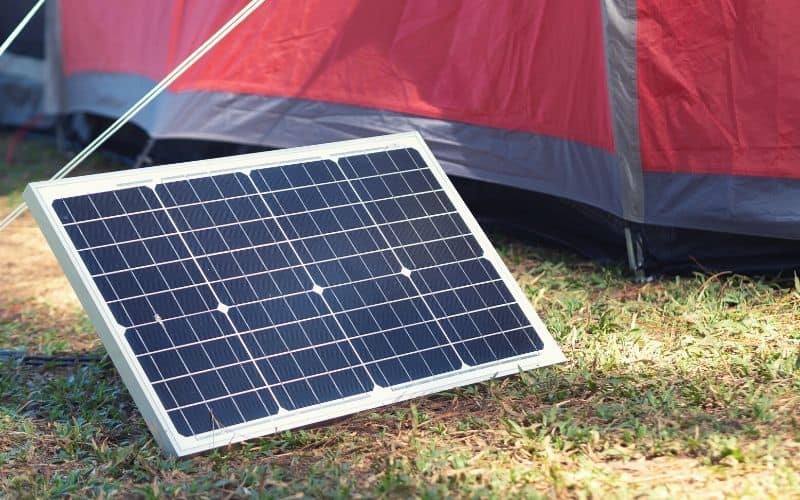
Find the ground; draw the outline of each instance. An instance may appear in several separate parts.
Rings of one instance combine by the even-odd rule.
[[[183,459],[163,457],[109,361],[78,367],[27,367],[8,362],[0,367],[0,496],[111,495],[202,497],[286,496],[553,497],[557,498],[636,497],[800,497],[800,280],[790,275],[758,279],[730,274],[669,276],[641,285],[632,283],[621,267],[594,265],[564,252],[529,245],[495,234],[492,240],[568,357],[567,363],[358,414],[312,428],[288,432]],[[0,235],[0,348],[20,348],[35,353],[105,353],[32,218],[28,214]],[[46,141],[25,141],[16,148],[14,162],[0,162],[0,214],[16,205],[25,182],[53,174],[66,160]],[[83,172],[121,167],[96,156]],[[5,154],[11,136],[0,134],[0,154]]]

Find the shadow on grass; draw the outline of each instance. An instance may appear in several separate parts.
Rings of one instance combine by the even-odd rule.
[[[6,435],[0,441],[0,463],[10,479],[0,485],[8,491],[95,493],[111,484],[119,491],[140,492],[161,484],[159,492],[239,494],[257,482],[277,494],[333,490],[417,494],[431,488],[463,488],[471,492],[476,485],[460,476],[450,477],[456,458],[463,457],[465,470],[491,467],[512,475],[519,466],[519,452],[524,452],[529,467],[545,470],[555,462],[568,469],[585,460],[607,463],[637,458],[688,457],[708,465],[762,459],[765,440],[780,441],[797,437],[798,391],[790,370],[768,376],[756,369],[749,378],[736,379],[722,373],[682,373],[643,363],[621,369],[588,369],[575,363],[537,370],[459,389],[216,450],[181,461],[162,457],[108,358],[104,362],[72,367],[29,367],[9,362],[0,366],[0,428]],[[49,480],[33,479],[28,464],[33,462],[49,465]]]
[[[572,449],[585,445],[597,445],[601,448],[611,445],[631,446],[648,455],[690,451],[707,436],[721,434],[746,440],[781,431],[796,432],[797,392],[788,379],[752,379],[735,382],[712,376],[689,377],[662,370],[648,370],[644,373],[578,373],[565,366],[506,377],[387,407],[378,412],[390,416],[391,426],[406,431],[428,429],[442,423],[447,429],[476,430],[501,429],[524,446],[536,451],[546,442],[557,449]],[[111,446],[148,434],[140,417],[110,361],[105,357],[103,361],[72,366],[25,366],[11,360],[0,365],[0,405],[6,418],[20,418],[44,425],[81,422],[93,429],[93,438],[102,437]],[[321,437],[343,430],[366,432],[385,430],[386,421],[368,411],[295,431],[321,430]],[[425,417],[411,417],[409,412],[412,407]]]

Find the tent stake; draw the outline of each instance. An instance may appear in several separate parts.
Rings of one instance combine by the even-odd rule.
[[[133,168],[140,168],[146,165],[148,166],[152,166],[152,160],[149,155],[151,151],[155,144],[155,138],[149,137],[146,143],[140,152],[135,161]]]
[[[630,224],[626,222],[624,229],[629,268],[633,272],[636,282],[643,283],[647,280],[644,265],[644,258],[641,240],[638,236],[638,231],[635,239]]]

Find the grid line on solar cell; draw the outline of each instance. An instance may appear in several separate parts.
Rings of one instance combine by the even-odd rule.
[[[195,378],[191,378],[192,384],[198,393],[205,395],[205,384],[201,385]],[[264,401],[264,396],[260,395],[258,398],[261,403],[266,411],[269,413],[272,406],[273,401]],[[232,391],[228,387],[228,385],[225,380],[221,377],[219,377],[217,382],[221,382],[221,386],[223,387],[224,391],[231,395]],[[252,373],[243,372],[247,381],[251,386],[255,386],[255,385]],[[237,414],[244,420],[244,415],[236,402],[237,401],[233,401],[233,406]],[[177,356],[184,368],[188,371],[188,366],[186,361],[178,352]],[[177,401],[173,391],[166,385],[168,393],[172,396],[173,400]],[[181,313],[181,315],[185,315],[185,313],[179,302],[176,297],[176,302]],[[190,430],[193,431],[191,423],[183,416]],[[207,307],[211,306],[206,299],[201,296],[201,298]],[[174,349],[175,347],[174,342],[170,336],[166,335],[169,339]],[[199,338],[196,332],[192,328],[192,332],[196,338],[200,339]],[[159,268],[159,275],[160,273],[162,278],[166,281],[164,277]],[[214,381],[207,379],[205,381],[207,384]],[[261,375],[262,381],[266,386],[266,381]],[[214,374],[218,376],[219,372],[215,370]],[[166,233],[163,226],[159,228]],[[205,352],[205,355],[210,358],[208,352]],[[174,290],[169,292],[175,296]],[[211,416],[213,413],[208,406]],[[158,365],[156,365],[156,368],[160,369]],[[170,218],[170,222],[174,223]],[[155,309],[151,304],[151,308]],[[160,221],[158,225],[161,225]],[[202,350],[205,350],[204,346]],[[217,325],[218,327],[221,325]]]
[[[162,395],[162,400],[166,399],[165,406],[169,406],[168,399],[177,400],[176,396],[171,389],[167,385],[167,393]],[[192,379],[192,384],[197,392],[200,393],[201,389],[196,380]],[[185,370],[187,366],[185,362],[179,355],[178,357],[179,361],[183,364]],[[139,288],[143,290],[142,286],[138,280],[135,277],[134,280]],[[97,210],[93,200],[89,197],[88,199],[91,205]],[[155,367],[161,375],[162,367],[156,365]],[[129,314],[127,310],[124,310],[126,316],[132,321]],[[172,341],[169,335],[166,335],[167,340],[171,343]],[[193,431],[192,426],[187,423],[190,431]],[[149,303],[149,299],[146,299],[151,308],[154,309],[151,303]],[[118,202],[119,199],[115,193],[114,195]],[[237,407],[236,409],[237,413],[239,410]],[[78,231],[81,231],[80,227]],[[175,347],[173,343],[173,349]],[[163,230],[163,226],[161,229]]]
[[[315,318],[323,318],[337,314],[358,312],[367,308],[372,307],[372,305],[366,305],[318,316]],[[495,285],[503,281],[499,280],[494,280],[486,281],[460,287],[455,287],[447,290],[456,292],[467,288],[471,286]],[[158,353],[168,349],[169,348],[150,350],[144,349],[139,351],[134,345],[134,352],[137,356]],[[453,317],[476,311],[462,306],[464,311],[443,316],[443,318]],[[288,322],[271,325],[270,328],[278,328],[298,323],[298,321],[286,321]],[[495,304],[489,304],[484,301],[485,309],[493,308],[499,306],[513,304],[514,302],[501,303]],[[161,324],[163,322],[160,321],[142,325],[137,325],[130,328],[135,330],[144,327]],[[395,299],[373,304],[376,305],[386,305],[399,302],[405,299]],[[263,327],[258,329],[237,332],[237,334],[247,334],[262,331]],[[198,344],[206,342],[218,338],[224,338],[225,335],[209,339],[197,340]],[[436,294],[437,292],[426,292],[420,294],[420,298]],[[187,342],[176,345],[180,347],[193,345],[193,342]],[[194,315],[186,315],[181,318],[188,318]]]
[[[69,212],[70,209],[69,208],[66,204],[64,205]],[[170,392],[169,397],[173,397]],[[78,230],[80,231],[80,227]],[[159,369],[159,373],[160,375],[160,371]],[[157,366],[156,368],[158,369]],[[71,216],[71,213],[70,214]]]
[[[486,281],[474,283],[470,285],[460,286],[453,286],[447,289],[456,293],[460,290],[470,287],[475,287],[492,284],[497,292],[497,296],[506,299],[496,285],[502,281],[499,278]],[[134,346],[134,351],[137,355],[144,354],[153,354],[161,351],[144,350],[139,351]],[[346,310],[339,311],[345,313],[349,313],[370,307],[365,305]],[[273,325],[272,328],[278,328],[295,323],[295,320],[281,324]],[[420,296],[426,296],[435,294],[441,292],[441,289],[429,292],[421,293]],[[490,304],[486,303],[484,299],[480,299],[484,301],[484,307],[494,307],[498,305],[494,303]],[[237,332],[241,334],[253,333],[261,330],[255,330]],[[384,302],[375,305],[383,305],[388,303],[395,302],[403,299],[395,299],[397,300]],[[464,307],[464,314],[474,310]],[[184,343],[180,346],[191,345],[191,343]],[[445,317],[456,316],[459,314],[452,314]],[[506,305],[514,302],[498,304],[500,305]],[[205,342],[210,339],[207,339],[199,342]],[[318,317],[325,317],[324,314]]]
[[[445,246],[450,253],[455,259],[455,254],[445,240]],[[491,350],[491,346],[484,338],[484,342],[486,343],[487,348],[491,351],[493,356],[496,354]],[[426,246],[425,248],[432,260],[435,260],[429,249]],[[462,307],[464,306],[463,302],[461,298],[457,296],[458,300]],[[495,323],[498,327],[500,326],[493,314],[492,317],[494,321],[495,319]],[[473,360],[473,364],[476,364],[476,359],[471,354],[471,356]],[[434,225],[434,228],[437,232],[438,234],[438,230]],[[520,325],[523,323],[520,323],[518,318],[517,316],[517,320]],[[486,306],[485,301],[483,304],[484,308]],[[448,282],[448,285],[453,286],[451,285],[453,284]],[[422,239],[418,233],[416,235]],[[393,228],[388,228],[393,231]],[[416,230],[414,227],[414,231],[416,232]],[[468,309],[465,306],[464,309]],[[480,298],[480,295],[477,296]],[[438,297],[436,300],[437,300],[438,303]],[[430,186],[428,187],[432,187],[434,186]],[[441,234],[438,235],[441,236]],[[447,279],[446,276],[445,279]],[[349,160],[344,160],[347,161]],[[473,287],[474,289],[474,284]],[[510,341],[509,344],[510,346]]]
[[[326,366],[326,363],[320,355],[316,348],[313,349],[316,358],[322,366],[325,373],[332,373],[333,371]],[[344,396],[344,392],[337,384],[335,380],[331,377],[331,380],[335,389],[341,398]],[[300,322],[300,327],[304,337],[311,344],[312,342],[306,329],[305,329]],[[283,343],[287,353],[294,356],[294,350],[293,352],[282,338],[281,340]],[[258,256],[262,266],[266,267],[266,265],[262,258]],[[358,385],[361,385],[362,390],[367,390],[367,389],[360,380]],[[336,344],[341,354],[345,354],[340,345]],[[316,312],[316,317],[318,317],[322,314],[317,307]],[[296,321],[298,319],[292,311],[292,315]],[[312,386],[311,390],[319,400]],[[298,362],[297,364],[298,368],[303,371]],[[248,238],[248,242],[252,245],[252,241]],[[295,251],[295,257],[299,257]],[[244,273],[244,271],[240,266],[240,270]],[[248,276],[244,274],[246,281]],[[291,243],[289,243],[290,249],[291,247]],[[284,298],[288,296],[288,294],[284,296]]]
[[[115,215],[101,216],[96,209],[94,215],[88,218],[74,217],[64,201],[65,200],[55,200],[54,205],[55,211],[65,228],[80,222],[95,222],[107,219]],[[121,212],[115,214],[120,215],[124,214],[132,216],[163,211],[164,207],[151,208],[149,207],[145,209]],[[342,182],[341,179],[316,184],[313,186],[319,188]],[[214,200],[205,200],[176,205],[182,207],[190,207]],[[252,194],[243,194],[224,198],[230,200],[252,196]],[[278,189],[270,192],[275,193],[294,191],[296,188],[288,187],[290,188]],[[371,176],[365,176],[361,178],[365,179],[373,178],[394,174],[389,173],[385,174],[378,174]],[[104,195],[107,193],[100,193],[88,196],[97,196]],[[122,207],[124,202],[119,200],[119,207]],[[421,170],[428,167],[417,167]],[[220,200],[223,198],[217,198],[216,200]]]
[[[474,283],[470,285],[460,286],[453,286],[447,289],[454,290],[471,286],[478,286],[494,282],[503,282],[499,277],[498,279]],[[144,327],[159,323],[159,321],[154,320],[148,322],[130,325],[131,328],[135,328]],[[337,311],[338,312],[351,312],[358,311],[367,307],[371,307],[371,305],[365,305]],[[263,298],[246,302],[237,302],[237,306],[244,306],[253,304],[267,300]],[[192,313],[187,313],[175,317],[187,318],[198,315],[201,315],[208,311],[199,311]],[[374,280],[374,278],[366,278],[346,283],[350,285],[356,285]],[[287,298],[307,294],[307,290],[293,293],[282,295],[280,297]],[[465,260],[449,262],[449,264],[457,265],[480,260],[471,258]],[[387,300],[386,302],[371,304],[373,305],[385,305],[398,301],[396,300]],[[419,271],[424,271],[430,269],[434,269],[440,266],[431,266],[417,269]],[[111,305],[118,303],[123,299],[114,299],[107,302]],[[437,292],[421,293],[417,296],[424,297],[422,296],[432,295]],[[131,299],[135,299],[146,296],[152,296],[153,294],[129,297]],[[172,290],[180,291],[193,286],[181,288],[179,287]],[[275,326],[280,326],[287,323],[293,323],[292,320],[282,324],[280,323]],[[166,317],[160,320],[169,320],[174,318]],[[321,315],[317,317],[323,317],[326,315]],[[211,284],[216,283],[211,280]]]
[[[295,255],[301,263],[301,266],[314,286],[322,286],[321,283],[316,283],[315,278],[306,266],[297,249],[296,250],[291,242],[290,247],[293,251]],[[358,357],[361,366],[367,366],[361,356],[352,344],[352,341],[348,335],[348,341]],[[286,228],[279,222],[278,223],[279,230],[287,241],[289,238]],[[333,312],[333,309],[325,296],[324,290],[320,295],[326,306],[329,311]],[[343,331],[345,330],[338,316],[334,314],[333,317],[338,327]],[[275,198],[276,206],[283,213],[285,213],[285,209],[277,198]],[[324,232],[316,221],[315,222],[312,217],[312,221],[318,233],[322,233]],[[269,190],[269,184],[263,175],[263,171],[259,171],[261,179]],[[297,229],[291,219],[286,219],[293,231],[297,232]],[[367,371],[373,386],[379,385],[373,376]],[[272,216],[275,217],[274,210],[265,199],[265,202]],[[330,287],[331,286],[329,281],[324,275],[322,280],[320,281]],[[337,225],[339,225],[342,230],[343,228],[338,218],[334,215],[334,219]],[[287,175],[286,179],[289,183],[290,187],[293,187],[291,181]],[[348,193],[342,189],[342,194],[346,197],[348,197]],[[306,204],[301,200],[299,200],[304,209]],[[300,167],[305,170],[305,166]],[[308,247],[304,248],[308,252]],[[304,242],[300,243],[305,246]],[[337,187],[341,189],[341,185]],[[392,353],[396,356],[396,352]],[[264,198],[263,193],[261,198]],[[360,218],[359,214],[356,215]],[[374,276],[369,277],[374,278]]]
[[[318,238],[350,233],[355,233],[395,223],[386,222],[367,226],[349,229],[337,232],[333,232],[276,242],[259,244],[256,244],[244,250],[255,250],[303,240],[312,240]],[[93,277],[104,276],[127,271],[134,271],[155,265],[160,265],[177,263],[192,260],[191,256],[172,260],[165,260],[156,262],[150,261],[146,264],[136,266],[132,266],[121,271],[99,272],[91,273]],[[435,215],[431,217],[424,216],[408,219],[408,222],[431,219],[437,219],[445,217],[451,217],[459,212],[454,211]],[[363,255],[377,252],[382,250],[371,250],[373,251],[349,254],[345,253],[339,256],[321,260],[317,263],[336,260],[342,257],[347,257],[355,255]],[[144,238],[120,244],[112,244],[106,245],[107,247],[118,246],[122,246],[129,243],[138,243],[148,239]],[[221,251],[204,255],[206,257],[213,257],[230,253],[226,251]],[[468,234],[468,230],[464,229],[466,232],[446,237],[453,238]],[[80,252],[95,250],[103,247],[95,247],[81,250]],[[129,258],[128,253],[121,250],[121,254]],[[163,238],[166,236],[155,236],[150,239]],[[438,241],[435,239],[431,240],[427,240],[428,243]],[[175,236],[178,234],[173,232],[170,236]]]
[[[360,302],[365,306],[365,309],[371,317],[371,318],[376,324],[378,321],[373,312],[372,305],[374,308],[374,304],[367,304],[360,292],[355,288],[355,294]],[[429,375],[434,375],[435,371],[430,366],[424,358],[422,358],[423,364]],[[415,378],[410,374],[406,365],[401,362],[401,369],[409,379]],[[397,358],[398,354],[393,344],[389,343],[390,350],[393,358]],[[368,223],[364,219],[362,213],[357,213],[357,216],[362,225],[366,225]],[[339,301],[339,309],[342,310],[342,304],[337,295],[333,295],[332,299]],[[367,268],[369,279],[374,279],[377,277]],[[278,209],[285,213],[286,211],[279,201],[277,205]],[[400,321],[399,317],[394,310],[390,310],[396,320]],[[347,182],[352,192],[356,192],[348,178]],[[386,374],[381,371],[383,371],[379,366],[378,369],[381,373],[380,375],[386,380]],[[289,224],[292,230],[296,231],[293,222],[289,220]],[[386,258],[385,254],[382,254],[383,259],[387,265],[391,265]],[[392,197],[397,194],[387,190],[387,194]],[[419,309],[416,302],[412,302],[412,303],[419,314]],[[314,220],[312,219],[317,230],[321,232],[321,230]],[[383,294],[382,290],[378,288],[379,293]],[[352,283],[352,277],[347,280]],[[331,308],[331,304],[329,302],[327,307]],[[402,301],[408,300],[405,298],[397,300],[404,300]],[[364,204],[362,198],[362,206],[366,206]],[[413,339],[411,339],[411,343],[414,344]],[[330,282],[325,284],[330,286]],[[303,203],[303,208],[307,208],[304,205]],[[347,274],[346,269],[344,274]],[[340,170],[341,166],[339,166]]]
[[[270,209],[274,212],[273,215],[278,215],[287,213],[292,211],[286,209],[283,205],[278,199],[274,199],[274,207],[270,205]],[[282,232],[284,233],[284,236],[288,238],[289,231],[298,232],[297,228],[295,227],[294,223],[291,219],[287,219],[288,227],[287,227],[282,224],[280,224]],[[300,205],[293,210],[300,211],[308,213],[308,207],[301,200]],[[323,232],[315,220],[312,218],[311,222],[314,224],[316,233]],[[363,226],[365,225],[361,214],[356,213],[356,217],[358,217],[361,223],[360,225]],[[350,199],[353,199],[352,192],[344,194]],[[334,219],[337,223],[341,225],[337,217],[336,218],[334,214]],[[322,282],[327,285],[330,285],[330,283],[323,279]],[[433,372],[427,365],[427,363],[425,363],[429,371],[429,373],[433,374]],[[295,249],[295,251],[298,257],[300,256],[299,250]],[[402,367],[405,372],[407,376],[409,376],[407,370],[403,367]],[[393,351],[392,355],[396,356],[398,354]],[[268,184],[265,179],[262,178],[265,184]],[[305,248],[305,251],[310,253],[308,248]],[[370,278],[374,278],[374,275],[370,274]],[[337,322],[339,321],[338,316],[336,316]],[[351,277],[348,281],[353,281]],[[382,375],[385,379],[385,374],[381,374]],[[328,305],[329,309],[331,307],[329,303]],[[291,181],[289,181],[290,187],[291,185]],[[363,297],[359,297],[363,301]],[[309,273],[310,278],[312,273]],[[369,314],[372,314],[371,310]],[[323,292],[323,296],[325,295]],[[373,316],[373,320],[375,319]],[[304,243],[301,244],[305,245]]]
[[[430,251],[427,246],[423,246],[423,247],[433,261],[437,261],[436,260],[433,255]],[[447,244],[445,239],[445,246],[450,253],[455,260],[455,254],[452,250]],[[425,301],[423,301],[428,308],[430,314],[435,316],[433,310],[429,304]],[[492,351],[492,355],[495,356],[495,354],[490,345],[483,337],[483,340],[489,350]],[[414,281],[412,279],[412,283],[417,292],[418,296],[422,295]],[[477,361],[472,353],[469,354],[472,359],[472,365],[477,364]],[[392,231],[394,238],[400,239],[395,232],[393,228],[389,227],[389,230]],[[462,364],[466,364],[466,362],[461,355],[457,353],[458,357],[462,362]],[[454,341],[448,337],[448,342],[452,345],[454,345]],[[343,161],[349,164],[351,159],[344,159]],[[390,245],[388,240],[384,234],[384,238],[386,241],[387,245]],[[371,164],[373,162],[368,156],[367,159]],[[351,182],[361,182],[360,180],[356,179]],[[417,236],[421,241],[422,239],[421,237],[417,232]],[[428,187],[432,189],[435,187],[429,184]],[[463,307],[463,303],[460,298],[458,299]],[[403,215],[407,217],[407,215],[403,210]],[[416,232],[416,230],[412,225],[412,229]],[[411,186],[407,186],[410,190],[411,190]],[[375,222],[374,216],[372,221]],[[441,237],[441,234],[438,235]],[[499,323],[496,325],[499,326]],[[388,184],[386,187],[388,188]],[[439,321],[436,322],[439,323]],[[401,209],[402,211],[402,206]]]
[[[426,164],[415,151],[406,149],[299,164],[165,182],[151,189],[140,187],[53,201],[53,207],[119,323],[126,328],[125,337],[180,434],[192,435],[312,405],[523,354],[541,349],[541,341]]]
[[[269,373],[265,374],[263,365],[255,365],[257,370],[260,375],[262,379],[261,387],[267,387],[272,393],[272,388],[269,384],[267,380]],[[246,343],[242,343],[250,362],[254,362],[255,358]],[[294,400],[292,396],[288,391],[284,391],[287,398],[289,402],[295,409],[298,405]],[[302,368],[295,357],[293,353],[287,353],[292,360],[296,368],[302,372]],[[264,312],[269,319],[270,314],[264,306],[263,301],[259,301],[258,304],[260,304]],[[164,185],[173,202],[176,201],[173,194],[169,189],[168,185]],[[252,284],[249,280],[245,279],[254,294],[256,293],[255,289]],[[273,376],[277,376],[277,371],[276,373],[275,368],[270,365],[268,365],[270,368]],[[319,398],[314,391],[313,387],[309,386],[314,397],[319,402]],[[193,194],[199,198],[200,198],[191,183],[187,184],[192,187]],[[207,271],[203,271],[201,266],[201,272],[203,272],[206,281],[208,281],[208,276]],[[284,345],[284,351],[288,351],[288,346],[286,346],[284,341],[281,338],[280,340]],[[257,208],[253,202],[252,197],[248,197],[248,201],[253,204],[253,208]],[[184,216],[182,208],[178,207],[178,212],[182,217]],[[230,249],[227,242],[223,237],[223,242],[229,251]],[[205,250],[203,243],[204,242],[198,241],[201,249]],[[214,292],[215,296],[218,302],[222,303],[217,294],[215,290]],[[243,317],[244,322],[247,329],[250,329],[246,319]],[[211,179],[217,189],[219,190],[219,188],[216,184],[216,182],[212,176]],[[226,292],[230,293],[226,285],[222,285]],[[295,314],[294,311],[289,310],[289,312],[294,318]],[[212,263],[212,270],[215,271],[217,275],[219,275]],[[220,236],[223,236],[218,228],[213,228],[218,232],[220,232]],[[241,334],[237,328],[237,335],[241,338]],[[247,192],[246,187],[240,185],[245,192]],[[243,272],[240,265],[237,263],[237,267],[239,267],[239,270]],[[205,204],[200,205],[205,211]],[[234,327],[233,320],[229,319]],[[249,242],[252,246],[252,240],[251,242],[248,237]],[[180,232],[182,238],[183,236],[183,232]],[[337,387],[335,388],[341,392],[341,390]],[[210,215],[206,209],[206,213],[210,216]],[[169,217],[174,217],[171,213]],[[240,182],[237,175],[237,181]],[[196,264],[198,259],[195,259]]]
[[[203,399],[204,403],[243,394],[256,392],[261,388],[255,388],[212,398]],[[308,377],[300,377],[273,384],[268,384],[264,387],[276,388],[289,383],[303,381]],[[520,327],[493,333],[488,335],[489,338],[496,337],[517,331],[525,330],[528,327]],[[441,348],[436,346],[413,351],[405,354],[417,354]],[[332,375],[352,368],[348,366],[349,367],[333,369],[326,373]],[[169,408],[170,411],[179,410],[192,406],[196,403],[187,403],[189,404]],[[366,362],[363,364],[368,365],[378,363],[386,359],[392,359],[392,357],[385,358]],[[467,340],[458,340],[453,344],[461,344],[467,342]],[[201,371],[199,372],[193,372],[193,375],[202,374],[207,372]],[[218,368],[220,369],[239,365],[230,365]],[[168,382],[172,380],[168,379],[160,382]]]
[[[254,358],[255,361],[278,357],[290,352],[297,353],[312,349],[324,347],[340,343],[347,342],[346,340],[334,340],[315,344],[310,346],[268,355]],[[226,365],[215,365],[211,368],[196,370],[191,372],[192,375],[226,367],[239,365],[239,362],[233,362]],[[385,333],[388,331],[378,331],[359,335],[350,337],[351,340],[373,336],[377,334]],[[176,375],[178,376],[155,378],[150,380],[154,382],[165,382],[185,376],[183,375]],[[487,312],[493,309],[499,309],[511,306],[515,302],[509,302],[485,308]],[[174,349],[163,349],[165,350],[151,352],[140,354],[136,357],[146,357],[156,355]],[[409,324],[404,326],[407,328],[418,326],[434,322],[434,320],[427,320]],[[489,333],[493,335],[515,331],[527,327],[523,326]],[[439,319],[456,318],[471,313],[469,312],[440,317]],[[184,348],[190,348],[200,344],[200,343],[177,346],[181,349]],[[454,342],[454,344],[462,343],[467,341],[462,339]],[[416,351],[411,351],[403,354],[412,354]],[[389,331],[400,329],[396,328]],[[438,348],[439,346],[429,348]]]
[[[374,201],[369,190],[365,188],[362,182],[359,179],[349,180],[351,185],[357,182],[361,185],[364,195],[362,195],[362,206],[366,208],[367,213],[370,219],[373,224],[377,224],[375,217],[371,211],[367,207],[367,203],[368,201],[364,198],[370,197],[370,201]],[[398,252],[391,248],[392,246],[386,236],[383,232],[382,227],[378,231],[381,235],[386,245],[394,255],[398,262],[401,261],[399,257]],[[427,314],[434,318],[439,327],[439,320],[435,316],[430,308],[424,300],[422,300],[423,304],[427,307]],[[415,285],[413,280],[409,280],[416,293],[416,297],[421,298],[421,293],[416,285]],[[398,194],[400,193],[394,193],[388,185],[389,184],[383,183],[387,191],[392,195]],[[445,336],[450,347],[453,348],[454,343],[445,332]],[[462,366],[464,365],[464,361],[459,354],[455,351],[453,351],[456,355]],[[451,369],[456,369],[461,366],[456,366],[448,359]],[[343,159],[342,161],[348,164],[352,168],[353,166],[348,159]],[[372,207],[377,208],[381,216],[385,217],[386,214],[380,213],[380,209],[376,205],[372,205]],[[407,214],[403,210],[401,206],[400,208],[401,212],[403,213],[404,219],[408,218]],[[430,370],[430,375],[434,375],[435,373],[426,363],[426,367]],[[418,314],[420,312],[416,302],[414,302],[415,309]],[[341,162],[338,167],[343,170]],[[370,164],[374,167],[374,165],[370,160]],[[432,190],[434,186],[429,186]],[[409,191],[414,192],[409,187]],[[382,183],[384,178],[381,178]],[[422,238],[419,239],[422,241]],[[422,316],[423,318],[426,316]]]
[[[293,265],[228,277],[215,279],[209,279],[204,282],[208,284],[222,283],[244,278],[262,276],[269,273],[297,269],[303,265]],[[191,258],[138,267],[131,267],[124,270],[107,273],[99,273],[93,276],[97,278],[108,278],[113,275],[124,275],[121,279],[136,275],[136,271],[146,270],[167,264],[177,263],[195,260]],[[343,258],[371,256],[389,250],[402,249],[406,246],[398,246],[361,253],[344,254],[340,257],[334,257],[318,260],[313,263],[322,264],[338,261]],[[119,302],[123,300],[140,298],[159,292],[146,292],[140,295],[126,295],[122,297],[108,300],[109,303]],[[465,235],[456,235],[428,240],[427,243],[442,242],[453,239],[460,238]],[[197,283],[185,284],[187,285],[169,286],[173,292],[196,287]],[[374,279],[374,277],[352,281],[348,283],[357,283]],[[436,267],[440,264],[418,268],[425,269]],[[455,263],[473,259],[465,259],[458,261],[450,261],[446,263]],[[220,254],[229,254],[232,252],[220,252]],[[295,294],[286,294],[283,296],[289,296]],[[252,249],[260,248],[255,245]],[[247,302],[238,304],[246,304]]]
[[[84,245],[77,244],[78,251],[95,250],[116,246],[122,243],[144,241],[178,235],[182,233],[194,233],[206,231],[210,229],[233,227],[249,222],[257,222],[266,219],[265,217],[257,217],[240,221],[215,224],[209,213],[209,220],[194,228],[187,218],[184,223],[189,226],[187,230],[164,233],[159,233],[142,237],[135,230],[142,224],[129,221],[131,225],[115,230],[110,229],[107,224],[129,219],[128,214],[107,219],[103,219],[65,224],[65,228],[68,232],[74,228],[86,225],[95,226],[104,226],[105,231],[101,233],[95,232],[99,230],[94,226],[91,236],[81,235]],[[362,205],[361,201],[327,207],[287,213],[269,217],[276,220],[287,218],[297,215],[305,215]],[[428,191],[393,197],[380,198],[372,201],[378,202],[408,198],[429,194],[443,194],[442,188]],[[177,205],[173,210],[157,209],[142,213],[155,216],[153,220],[159,221],[155,214],[162,215],[179,210],[190,205]],[[290,242],[328,234],[336,234],[336,232],[331,232],[310,236],[286,238]],[[397,222],[397,220],[387,220],[389,221],[373,224],[377,226],[387,225]],[[429,215],[407,218],[403,221],[411,220],[426,219]],[[192,207],[201,208],[206,202],[191,203]],[[89,240],[106,242],[93,245],[89,244]],[[240,198],[251,198],[255,195],[245,195]],[[124,234],[121,238],[115,239],[119,234]],[[448,213],[457,213],[455,210]],[[127,231],[127,237],[123,231]]]

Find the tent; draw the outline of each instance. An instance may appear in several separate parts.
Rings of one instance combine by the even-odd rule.
[[[285,147],[419,129],[449,174],[463,178],[463,188],[489,216],[544,231],[568,241],[616,241],[610,246],[627,252],[632,267],[709,257],[733,267],[782,267],[800,263],[800,17],[791,0],[736,0],[729,2],[684,2],[680,0],[598,0],[462,1],[274,0],[263,6],[133,120],[146,134],[146,149],[164,140],[191,139],[273,147]],[[46,94],[52,96],[47,114],[117,117],[243,5],[245,0],[219,2],[211,0],[70,0],[49,2],[44,38],[48,43]]]

